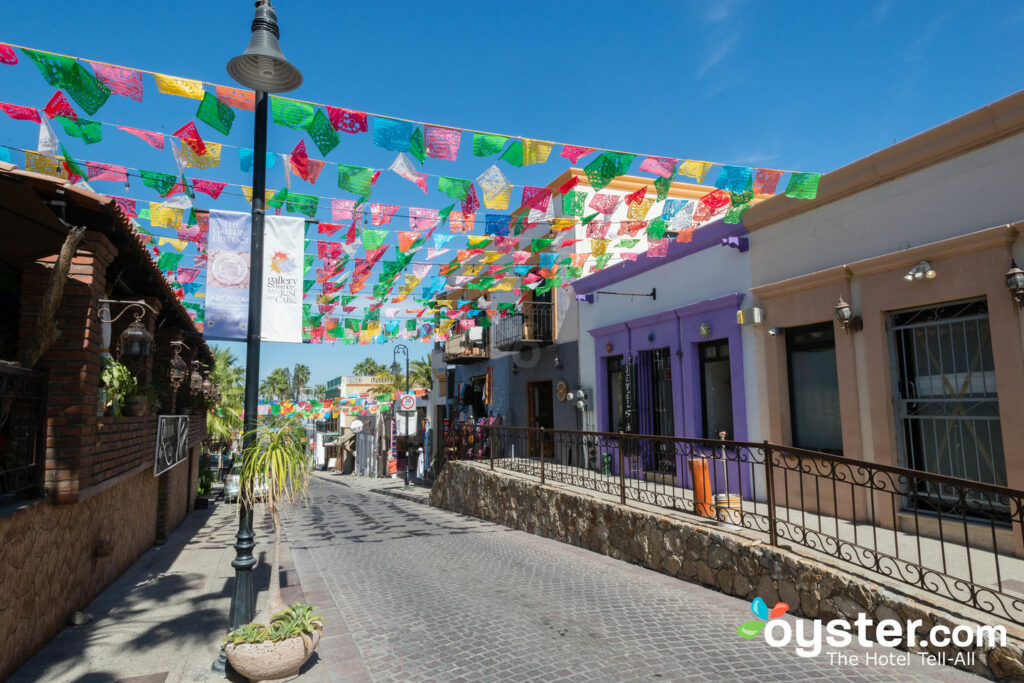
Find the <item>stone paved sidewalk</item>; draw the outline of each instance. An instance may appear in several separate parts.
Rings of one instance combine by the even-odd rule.
[[[235,555],[233,544],[237,526],[236,505],[215,501],[209,510],[193,511],[163,545],[151,548],[85,610],[95,618],[84,626],[69,626],[11,677],[10,681],[73,681],[77,683],[100,681],[164,682],[226,680],[209,669],[219,652],[221,638],[225,635],[234,571],[230,564]],[[259,560],[255,576],[258,610],[264,603],[270,572],[268,564],[272,550],[272,531],[265,526],[257,529],[255,554]],[[304,599],[286,543],[282,543],[282,593],[286,603]],[[229,680],[245,680],[235,675]]]
[[[325,471],[314,471],[312,476],[318,479],[346,486],[358,491],[365,491],[404,499],[429,505],[430,487],[425,485],[421,481],[414,480],[406,487],[401,472],[398,478],[377,478],[361,477],[353,475],[343,475],[335,472]]]

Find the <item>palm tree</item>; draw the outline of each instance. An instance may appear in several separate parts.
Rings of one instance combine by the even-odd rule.
[[[207,437],[210,442],[221,447],[231,442],[242,427],[242,411],[244,387],[244,369],[238,366],[238,359],[228,346],[220,347],[215,346],[213,350],[214,354],[214,364],[210,374],[211,383],[220,391],[220,398],[210,406],[207,417]]]
[[[256,431],[252,446],[242,453],[240,497],[252,504],[258,497],[267,504],[274,526],[274,544],[268,602],[263,612],[253,620],[258,623],[269,624],[271,616],[287,608],[281,597],[280,584],[280,562],[281,528],[278,506],[295,503],[308,494],[308,480],[311,461],[306,452],[304,429],[298,421],[286,416],[276,421],[279,426],[273,427],[263,424]]]
[[[404,393],[406,387],[404,369],[398,373],[393,373],[387,370],[376,375],[377,380],[382,380],[381,384],[372,387],[368,392],[375,396],[389,396],[396,392]],[[429,357],[425,355],[423,359],[411,361],[409,371],[409,390],[411,391],[416,388],[423,388],[430,389],[432,385],[432,371]]]
[[[387,372],[387,367],[371,358],[366,358],[353,366],[352,372],[354,375],[365,376],[376,376]]]
[[[291,385],[292,401],[300,401],[302,397],[302,392],[310,378],[310,368],[304,364],[296,363],[291,374]]]
[[[264,399],[269,402],[284,400],[289,397],[291,390],[291,380],[289,368],[275,368],[261,384],[259,392]]]
[[[312,391],[315,399],[319,401],[323,401],[325,397],[327,390],[327,386],[324,384],[318,384],[313,387]]]

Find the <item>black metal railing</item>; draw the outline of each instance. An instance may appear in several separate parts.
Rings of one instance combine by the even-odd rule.
[[[489,358],[489,329],[483,329],[478,333],[480,338],[475,340],[471,338],[470,330],[447,339],[444,344],[444,355],[448,362],[482,360]]]
[[[0,365],[0,506],[15,501],[39,495],[41,488],[42,461],[45,439],[45,399],[46,379],[42,372],[4,365]]]
[[[538,477],[543,485],[555,483],[617,497],[620,504],[642,504],[672,510],[755,533],[774,546],[783,543],[799,545],[842,562],[1014,622],[1024,625],[1024,586],[1017,577],[1024,576],[1024,491],[931,473],[772,444],[623,434],[456,424],[447,433],[443,459],[481,459],[492,469],[504,469]]]
[[[493,325],[495,346],[502,350],[514,350],[529,344],[548,344],[554,342],[553,331],[553,317],[552,304],[545,302],[528,303],[529,309],[498,319]]]

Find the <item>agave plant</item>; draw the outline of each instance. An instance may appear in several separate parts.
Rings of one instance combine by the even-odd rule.
[[[269,638],[269,630],[266,625],[258,623],[249,623],[241,626],[232,631],[225,637],[224,641],[233,645],[248,644],[256,644],[264,642]]]
[[[240,498],[252,504],[261,500],[268,506],[274,527],[274,546],[267,608],[254,620],[269,626],[272,615],[285,611],[286,607],[281,597],[280,584],[280,564],[281,526],[279,514],[280,506],[304,500],[308,491],[308,480],[311,460],[306,451],[304,429],[298,423],[287,423],[279,427],[260,426],[253,435],[253,444],[242,452]]]
[[[308,642],[308,636],[317,630],[322,630],[324,626],[324,618],[316,612],[317,607],[304,603],[296,603],[286,609],[274,615],[271,621],[271,630],[275,624],[286,624],[293,630],[297,631],[297,635],[301,635]]]

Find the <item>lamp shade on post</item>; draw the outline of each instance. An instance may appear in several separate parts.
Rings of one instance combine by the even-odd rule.
[[[257,4],[254,18],[251,27],[252,33],[249,45],[244,53],[230,60],[227,65],[227,71],[234,80],[255,90],[270,93],[289,92],[303,85],[302,73],[284,57],[278,42],[280,35],[277,23],[277,16],[269,0],[260,0]]]

